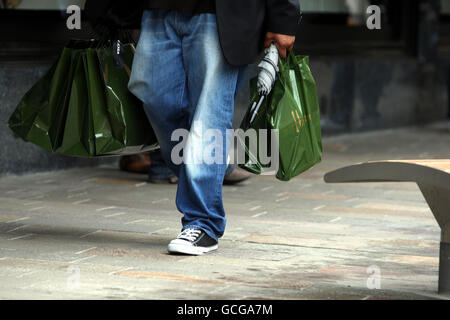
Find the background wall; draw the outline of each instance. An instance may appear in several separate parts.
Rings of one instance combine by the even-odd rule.
[[[445,119],[448,111],[448,80],[450,73],[450,24],[439,24],[434,9],[437,2],[441,4],[442,12],[450,12],[450,1],[421,0],[423,12],[404,7],[393,15],[393,21],[400,21],[399,25],[389,23],[389,15],[383,17],[383,30],[370,32],[363,26],[347,26],[348,0],[337,1],[325,0],[302,0],[303,11],[312,13],[306,15],[297,36],[296,50],[297,54],[307,54],[311,56],[311,69],[316,79],[321,111],[323,133],[328,134],[416,125]],[[117,158],[101,159],[78,159],[51,154],[15,137],[7,126],[7,121],[22,97],[49,68],[68,38],[90,37],[91,33],[85,29],[81,32],[67,31],[61,12],[41,12],[37,15],[26,8],[65,8],[68,1],[47,0],[43,1],[25,0],[20,2],[12,0],[8,3],[18,2],[21,12],[26,12],[26,17],[21,20],[9,15],[2,17],[0,12],[0,174],[48,170],[78,166],[93,166],[103,163],[117,162]],[[249,88],[245,85],[237,97],[234,124],[237,128],[248,106]],[[248,79],[257,74],[257,65],[251,65],[248,72]],[[405,4],[413,2],[400,0],[390,0]],[[69,0],[72,5],[85,2]],[[441,31],[438,39],[437,30]]]
[[[322,126],[323,134],[391,128],[412,125],[418,125],[445,119],[447,112],[447,69],[428,64],[422,64],[413,58],[393,59],[386,58],[382,59],[352,58],[337,57],[311,57],[311,69],[316,80],[318,97],[321,109]],[[238,126],[246,110],[249,92],[246,85],[238,96],[234,126]],[[249,68],[248,77],[256,76],[257,72],[256,64]]]
[[[76,166],[92,166],[110,162],[116,160],[108,159],[83,159],[61,156],[49,153],[37,147],[30,143],[26,143],[14,135],[12,131],[7,127],[8,120],[22,97],[33,85],[39,78],[43,76],[50,66],[48,63],[12,63],[4,64],[0,63],[0,167],[0,175],[8,173],[20,173],[32,171],[41,171],[66,168]]]

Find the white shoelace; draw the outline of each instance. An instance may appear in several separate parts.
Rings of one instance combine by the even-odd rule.
[[[194,242],[201,233],[201,230],[195,229],[185,229],[179,234],[177,238],[180,239],[185,239],[191,242]]]

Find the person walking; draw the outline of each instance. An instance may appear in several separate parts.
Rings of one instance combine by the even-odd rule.
[[[147,115],[161,147],[162,158],[179,179],[176,200],[177,209],[183,214],[181,233],[167,245],[169,253],[199,255],[218,249],[218,240],[224,235],[226,221],[222,198],[222,186],[227,166],[227,130],[232,128],[235,96],[243,80],[247,65],[256,61],[263,49],[274,43],[283,59],[293,47],[297,28],[300,18],[300,0],[148,0],[139,2],[143,7],[140,38],[136,50],[128,89],[142,101]],[[181,153],[184,161],[175,161],[174,157],[180,141],[172,141],[173,135],[180,130],[187,132],[186,144]],[[106,5],[97,0],[92,2],[92,12],[101,15]],[[211,156],[222,161],[195,161],[201,155]],[[218,134],[213,141],[204,134],[208,129]],[[123,11],[129,11],[132,2],[122,3]],[[127,15],[133,19],[134,12]]]
[[[198,255],[218,249],[218,239],[224,235],[226,221],[222,198],[222,185],[226,170],[227,148],[215,148],[216,152],[221,152],[222,162],[213,164],[200,161],[189,161],[199,155],[205,154],[208,144],[201,132],[211,129],[220,132],[223,140],[212,142],[220,146],[227,146],[227,129],[231,129],[234,109],[234,98],[243,80],[246,66],[255,60],[263,47],[274,42],[283,58],[293,46],[300,13],[298,0],[256,0],[251,1],[231,0],[187,0],[183,1],[151,0],[146,2],[142,20],[140,39],[137,46],[128,89],[143,102],[147,115],[159,141],[163,158],[179,179],[176,200],[177,209],[182,213],[182,232],[168,244],[168,252]],[[172,140],[172,134],[178,129],[185,129],[189,132],[181,164],[175,164],[172,158],[173,148],[179,143]]]

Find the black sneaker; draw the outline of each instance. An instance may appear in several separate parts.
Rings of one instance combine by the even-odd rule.
[[[218,249],[218,242],[206,234],[203,230],[197,229],[185,229],[178,235],[177,239],[172,240],[168,246],[169,253],[179,253],[193,255],[201,255],[208,252]]]

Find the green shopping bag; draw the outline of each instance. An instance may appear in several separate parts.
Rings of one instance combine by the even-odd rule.
[[[128,44],[123,46],[121,56],[121,61],[117,62],[113,55],[113,51],[108,48],[103,48],[96,50],[103,81],[105,85],[106,110],[109,118],[113,136],[123,144],[122,149],[115,150],[110,147],[110,151],[104,150],[103,154],[134,154],[158,148],[157,138],[148,120],[141,102],[129,91],[127,87],[131,73],[132,63],[135,49],[133,44]]]
[[[79,53],[70,90],[70,96],[67,108],[67,114],[63,126],[64,130],[62,134],[62,140],[61,144],[57,150],[60,154],[83,156],[87,157],[95,153],[95,148],[94,133],[92,125],[92,117],[88,107],[87,84],[85,76],[85,61],[80,51]]]
[[[309,67],[309,58],[305,56],[296,56],[291,52],[285,61],[279,59],[279,74],[272,91],[262,104],[257,115],[253,119],[249,109],[241,125],[242,130],[254,129],[258,134],[262,130],[274,130],[275,134],[266,134],[267,138],[262,140],[261,135],[257,134],[257,141],[256,145],[243,137],[237,137],[246,152],[245,162],[240,164],[242,168],[256,174],[261,174],[274,168],[274,161],[276,161],[276,177],[280,180],[287,181],[307,170],[321,161],[323,151],[321,139],[320,114],[316,91],[316,85]],[[251,103],[257,102],[260,98],[257,91],[256,79],[251,80]],[[271,158],[271,162],[263,161],[262,156],[266,154]],[[266,150],[260,152],[264,145]],[[274,154],[275,149],[278,154]]]
[[[61,54],[58,63],[54,64],[50,70],[44,75],[23,98],[20,102],[17,108],[9,120],[9,127],[19,136],[25,140],[38,145],[48,151],[53,152],[57,149],[61,141],[61,133],[63,121],[67,110],[70,88],[76,64],[77,54],[70,49],[64,49]]]
[[[71,41],[61,54],[58,60],[45,76],[26,94],[9,120],[9,126],[18,136],[47,150],[69,156],[88,157],[133,154],[152,150],[158,147],[156,137],[148,121],[140,101],[128,91],[127,86],[134,53],[133,45],[124,45],[119,61],[113,57],[111,46],[99,47],[98,41]]]
[[[108,111],[107,101],[106,96],[107,86],[102,78],[102,73],[98,57],[98,51],[94,49],[87,49],[83,54],[85,73],[87,86],[88,108],[91,114],[95,145],[95,153],[98,155],[102,155],[122,149],[124,146],[122,141],[113,132],[114,130],[112,125],[116,119],[114,119]],[[128,103],[125,99],[122,103]],[[127,84],[128,83],[124,83],[125,89]]]

